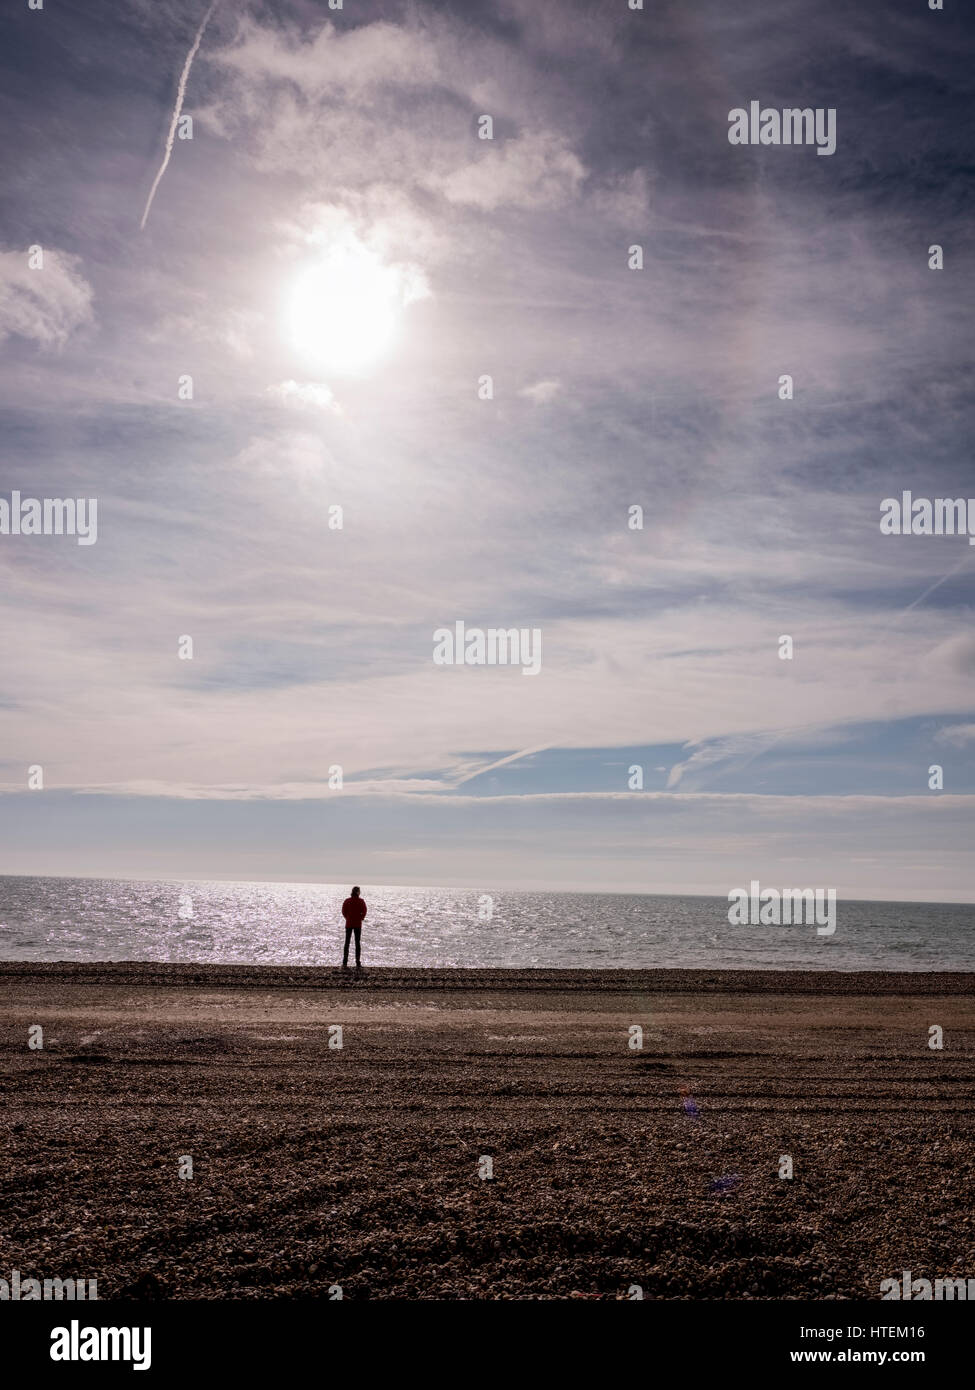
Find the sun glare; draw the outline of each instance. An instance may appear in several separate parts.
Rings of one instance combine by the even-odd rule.
[[[396,268],[384,265],[380,257],[359,242],[344,241],[327,249],[320,258],[300,275],[292,289],[288,305],[288,334],[294,348],[312,365],[331,372],[359,372],[372,366],[388,353],[395,340],[404,300],[400,273]]]

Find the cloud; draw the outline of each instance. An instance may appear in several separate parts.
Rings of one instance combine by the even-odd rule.
[[[62,347],[75,330],[92,320],[93,290],[79,269],[81,262],[79,257],[49,248],[42,248],[42,268],[30,269],[27,251],[7,251],[0,253],[0,341],[14,334],[30,339],[44,347]]]
[[[170,344],[176,341],[203,344],[228,350],[234,357],[246,361],[254,359],[257,336],[264,322],[263,315],[253,309],[229,308],[220,309],[214,306],[204,294],[194,295],[184,290],[189,307],[187,312],[167,314],[146,330],[147,342]]]
[[[340,412],[340,408],[335,400],[334,394],[326,384],[318,382],[299,383],[293,379],[266,387],[266,394],[274,401],[286,407],[323,411]]]
[[[475,43],[466,25],[438,17],[397,25],[382,20],[343,31],[329,22],[309,36],[283,27],[264,28],[249,18],[242,19],[236,41],[213,56],[226,77],[223,87],[196,115],[215,135],[247,146],[258,168],[275,173],[294,169],[312,191],[347,200],[384,186],[424,200],[434,191],[456,208],[476,210],[555,208],[576,196],[588,171],[565,133],[556,126],[563,110],[543,112],[532,98],[537,89],[530,58],[496,39],[479,36]],[[640,180],[611,180],[606,189],[631,200],[640,194]],[[493,142],[477,139],[476,119],[490,113],[497,124]]]
[[[975,674],[975,635],[968,633],[961,633],[940,644],[932,655],[942,661],[950,670],[965,675]]]
[[[688,744],[695,750],[684,762],[675,764],[670,770],[667,782],[667,790],[675,789],[687,773],[700,771],[718,764],[733,765],[740,761],[747,761],[768,750],[783,734],[758,733],[741,735],[730,738],[721,738],[703,745]]]
[[[243,18],[234,44],[217,54],[215,60],[254,86],[286,84],[300,90],[305,97],[359,102],[377,88],[403,87],[412,88],[434,83],[443,75],[435,43],[427,31],[380,20],[355,26],[344,32],[329,21],[308,38],[284,27],[263,27],[247,16]]]
[[[429,180],[450,202],[474,207],[482,211],[493,211],[502,206],[522,208],[555,208],[575,197],[587,170],[561,135],[548,131],[531,131],[505,142],[483,141],[483,150],[478,158],[447,175]]]
[[[233,458],[231,468],[244,486],[253,486],[253,480],[266,478],[287,488],[319,494],[323,483],[334,469],[334,458],[319,434],[314,432],[317,423],[312,419],[302,419],[300,415],[294,418],[294,428],[282,428],[252,437]],[[266,396],[280,407],[316,414],[323,410],[332,415],[341,413],[337,408],[321,405],[301,394],[318,389],[328,393],[328,387],[317,383],[301,384],[284,382],[278,386],[267,388]],[[296,394],[286,390],[292,384],[296,386]]]
[[[544,405],[550,403],[561,391],[561,383],[556,380],[542,380],[532,385],[521,388],[517,394],[532,401],[537,405]]]
[[[959,747],[963,747],[975,742],[975,723],[946,726],[936,734],[937,741]]]
[[[608,177],[594,185],[590,199],[594,213],[628,229],[633,234],[641,233],[647,221],[650,210],[650,179],[646,169],[638,168],[623,174]]]

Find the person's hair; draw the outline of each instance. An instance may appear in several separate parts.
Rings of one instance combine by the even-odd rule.
[[[360,886],[354,886],[351,891],[353,896],[356,896],[360,894]]]

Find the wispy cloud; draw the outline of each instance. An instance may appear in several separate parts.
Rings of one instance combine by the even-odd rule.
[[[93,292],[81,269],[82,262],[79,257],[48,247],[39,246],[40,260],[36,268],[30,267],[28,249],[0,251],[0,341],[14,335],[30,340],[43,347],[61,348],[77,329],[93,321]]]
[[[936,736],[939,741],[959,747],[964,747],[975,743],[975,723],[949,725],[938,731]]]
[[[271,399],[283,405],[316,410],[334,411],[338,409],[334,394],[329,386],[320,382],[311,382],[299,383],[292,379],[268,387],[266,393]]]
[[[561,390],[561,383],[556,380],[543,380],[521,388],[517,394],[532,401],[535,405],[544,405],[553,401],[559,394]]]

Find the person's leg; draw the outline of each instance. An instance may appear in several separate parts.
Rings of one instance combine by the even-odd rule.
[[[345,931],[345,941],[343,959],[343,968],[348,967],[349,948],[353,930],[351,926],[347,925]]]
[[[355,943],[356,967],[361,967],[361,956],[360,952],[361,938],[361,926],[354,927]]]

